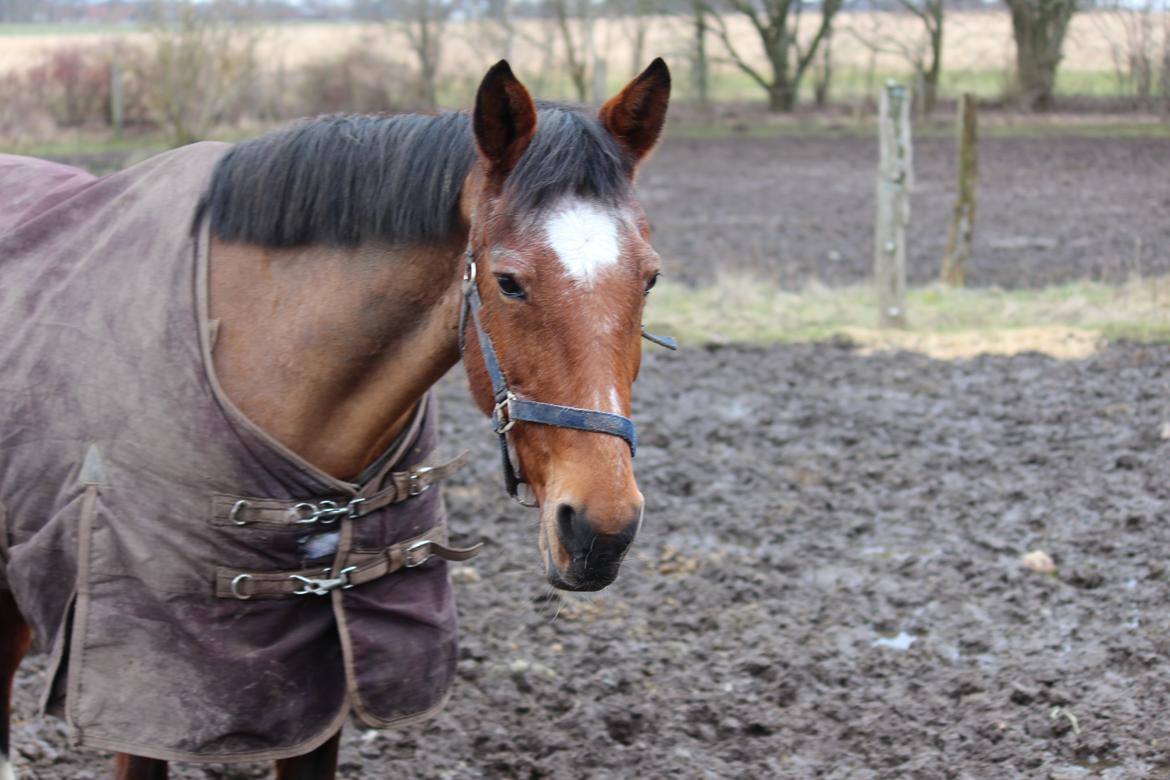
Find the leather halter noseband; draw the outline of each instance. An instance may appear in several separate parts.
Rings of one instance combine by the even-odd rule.
[[[535,506],[535,502],[523,500],[518,494],[518,486],[524,482],[511,460],[507,435],[517,421],[539,424],[618,436],[628,443],[632,456],[636,454],[637,441],[633,420],[618,414],[541,402],[518,397],[509,387],[489,335],[483,325],[480,315],[482,300],[477,287],[477,266],[473,250],[469,246],[466,253],[467,266],[463,281],[464,305],[461,311],[459,330],[460,353],[464,351],[464,334],[469,318],[474,325],[484,362],[492,384],[494,403],[492,414],[493,431],[499,436],[505,485],[510,497],[527,506]],[[650,341],[673,350],[678,348],[673,338],[650,335],[643,327],[642,335]]]

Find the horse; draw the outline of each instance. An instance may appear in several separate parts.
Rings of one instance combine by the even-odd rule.
[[[0,486],[0,663],[5,705],[0,727],[0,779],[13,780],[8,723],[15,671],[35,638],[53,651],[46,702],[62,696],[76,742],[114,752],[117,780],[165,779],[169,760],[273,759],[278,780],[334,778],[342,724],[352,711],[376,727],[427,717],[442,706],[453,663],[453,620],[424,614],[453,607],[444,560],[462,560],[477,551],[450,547],[432,522],[442,503],[428,488],[455,466],[424,463],[435,436],[430,388],[461,359],[474,401],[498,435],[505,485],[514,498],[539,509],[538,552],[549,584],[563,590],[598,590],[612,583],[642,522],[644,501],[632,471],[637,439],[629,415],[643,337],[673,346],[641,329],[642,310],[661,269],[633,181],[662,134],[670,91],[670,70],[658,59],[597,111],[534,100],[504,60],[486,71],[471,111],[430,116],[338,116],[306,120],[233,146],[202,143],[92,182],[71,168],[33,204],[16,199],[24,218],[0,215],[0,279],[35,266],[40,298],[0,284],[0,324],[25,323],[58,303],[57,320],[28,327],[17,357],[0,357]],[[219,445],[206,438],[210,429],[232,431],[232,453],[261,453],[265,471],[256,479],[285,494],[260,498],[215,494],[185,547],[170,548],[178,514],[203,512],[174,488],[175,511],[140,520],[123,507],[169,489],[167,480],[183,464],[213,469]],[[375,651],[337,626],[361,621],[395,598],[409,602],[392,613],[408,639],[393,648],[412,662],[396,680],[432,679],[416,710],[382,715],[356,688],[384,683],[382,667],[353,672],[354,658]],[[289,663],[341,631],[341,642],[296,679],[259,659],[215,656],[268,615],[280,618],[248,652],[271,644]],[[104,724],[144,699],[128,730],[171,718],[203,730],[199,750],[142,744]],[[241,725],[222,704],[255,689],[280,729],[312,715],[315,731],[280,744],[263,742],[266,722]],[[90,445],[35,434],[34,415],[83,414],[86,398],[103,407]],[[355,547],[384,511],[401,510],[418,535],[379,530],[384,550]],[[250,561],[197,574],[194,592],[185,569],[203,544]],[[123,299],[101,314],[62,298],[80,279],[89,301],[106,282]],[[74,245],[58,270],[35,255],[68,239],[70,219],[94,232]],[[275,546],[295,551],[305,568],[270,575],[256,569]],[[324,686],[346,687],[336,713],[296,709]],[[29,443],[70,453],[67,466],[23,465]],[[102,655],[123,637],[140,636],[161,657]],[[66,360],[93,365],[76,392],[55,382]],[[281,489],[286,471],[311,482],[328,500]],[[158,369],[138,344],[183,343]],[[214,692],[215,670],[250,664],[227,692]],[[157,412],[148,384],[166,385],[180,411]],[[33,564],[41,556],[67,554],[76,572]],[[56,527],[37,511],[63,495]],[[155,319],[129,333],[124,328],[140,308]],[[150,226],[178,220],[191,226],[175,236]],[[99,675],[88,666],[112,659],[125,666]],[[149,544],[128,538],[134,522],[147,529]],[[183,623],[196,613],[213,617],[197,630]],[[116,394],[101,392],[106,373],[117,377]],[[203,373],[184,373],[203,349]],[[209,473],[186,479],[194,486],[217,479]],[[151,453],[151,462],[128,462],[138,450]],[[196,416],[215,407],[214,425]],[[121,341],[109,357],[98,346]],[[168,301],[165,284],[184,292]],[[85,278],[88,261],[103,273]],[[117,482],[133,474],[133,490]],[[123,601],[102,601],[102,589]]]

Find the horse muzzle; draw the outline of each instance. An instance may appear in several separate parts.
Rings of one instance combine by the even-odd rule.
[[[598,591],[609,585],[616,579],[622,563],[641,525],[643,508],[639,506],[633,518],[627,521],[617,532],[607,533],[598,531],[598,524],[591,520],[587,512],[567,503],[562,503],[557,506],[550,542],[550,553],[546,558],[546,573],[548,581],[555,588],[571,591]],[[555,547],[560,547],[560,554],[556,553]]]

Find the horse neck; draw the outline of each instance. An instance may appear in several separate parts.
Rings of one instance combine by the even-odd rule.
[[[405,427],[419,398],[459,359],[458,344],[462,239],[448,244],[402,249],[362,247],[351,251],[319,247],[278,250],[212,241],[210,256],[209,315],[219,322],[213,360],[220,384],[230,400],[254,423],[318,468],[335,477],[352,480],[384,451]]]

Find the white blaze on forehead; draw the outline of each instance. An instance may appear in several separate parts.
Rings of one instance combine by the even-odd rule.
[[[618,224],[614,215],[592,204],[581,202],[572,202],[554,212],[545,225],[546,237],[569,277],[581,283],[592,284],[605,269],[616,264],[619,258]]]

